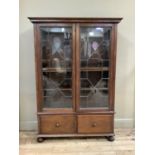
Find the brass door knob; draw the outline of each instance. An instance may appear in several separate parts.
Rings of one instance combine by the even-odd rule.
[[[55,125],[55,127],[60,127],[60,123],[57,122]]]
[[[98,125],[95,123],[96,122],[92,123],[92,127],[96,127]]]

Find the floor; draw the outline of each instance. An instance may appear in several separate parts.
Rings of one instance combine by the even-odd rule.
[[[20,132],[20,155],[134,155],[134,147],[135,143],[134,138],[134,130],[130,129],[116,129],[115,132],[116,136],[115,137],[116,140],[114,142],[110,142],[103,138],[71,138],[67,139],[67,138],[56,139],[56,138],[52,139],[48,139],[46,140],[42,143],[37,143],[36,140],[36,133],[34,132]]]

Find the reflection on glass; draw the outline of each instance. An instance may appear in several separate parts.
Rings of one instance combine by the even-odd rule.
[[[72,28],[70,27],[42,27],[41,30],[42,51],[42,60],[43,74],[42,72],[43,78],[43,86],[44,100],[43,107],[48,108],[71,108],[72,106]]]
[[[80,79],[81,77],[80,94],[80,108],[101,108],[108,107],[108,91],[109,71],[109,63],[110,43],[110,36],[111,28],[109,27],[81,27],[80,30],[80,46],[81,44],[80,51],[80,58],[81,74]]]

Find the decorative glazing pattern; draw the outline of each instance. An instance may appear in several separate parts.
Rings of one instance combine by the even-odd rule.
[[[72,28],[70,27],[43,27],[42,26],[41,31],[42,59],[42,73],[44,101],[43,106],[45,108],[72,108]]]
[[[110,44],[110,38],[111,28],[109,27],[81,27],[80,30],[80,42],[81,46],[80,51],[80,59],[81,73],[80,80],[81,78],[80,93],[80,108],[106,108],[108,107],[109,97],[109,91],[108,87],[109,83],[109,64]]]

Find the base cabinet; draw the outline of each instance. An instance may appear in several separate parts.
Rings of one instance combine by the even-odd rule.
[[[114,141],[114,103],[115,89],[116,55],[117,33],[117,25],[123,18],[61,18],[39,17],[28,17],[34,26],[35,63],[36,77],[36,83],[38,126],[38,142],[42,142],[47,137],[74,137],[105,136],[110,141]]]
[[[92,134],[90,133],[96,134],[113,133],[113,115],[76,115],[78,116],[70,115],[43,115],[39,117],[40,121],[40,134]]]

